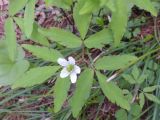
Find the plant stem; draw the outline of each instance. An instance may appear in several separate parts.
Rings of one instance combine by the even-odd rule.
[[[136,63],[144,59],[145,58],[150,55],[158,51],[158,50],[160,50],[160,47],[158,47],[157,49],[155,49],[145,54],[138,58],[137,60],[130,63],[128,66],[123,69],[122,69],[118,71],[113,75],[110,77],[111,78],[112,76],[115,76],[116,73],[116,76],[118,76],[118,74],[120,74],[131,66],[134,65]],[[108,81],[108,79],[106,81]],[[115,77],[114,78],[115,78]],[[111,80],[110,81],[111,81]]]

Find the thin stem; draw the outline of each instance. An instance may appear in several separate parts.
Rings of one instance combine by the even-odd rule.
[[[140,86],[141,85],[136,85],[134,89],[134,95],[131,101],[131,104],[135,102],[133,101],[135,101],[138,94],[138,93]]]
[[[116,74],[117,77],[119,73],[120,74],[131,66],[138,62],[142,60],[148,56],[158,51],[159,49],[160,51],[160,47],[158,47],[158,48],[147,53],[143,55],[136,60],[132,62],[126,67],[125,68],[120,70],[116,72],[113,76]],[[108,81],[108,80],[109,79],[105,80]],[[111,77],[112,77],[112,76],[111,75]],[[114,76],[114,78],[115,78],[115,77]],[[111,80],[110,79],[110,81],[111,81]]]

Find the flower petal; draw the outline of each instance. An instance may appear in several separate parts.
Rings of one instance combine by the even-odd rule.
[[[80,74],[81,70],[81,68],[79,66],[75,65],[74,67],[74,71],[79,74]]]
[[[64,67],[68,65],[68,61],[63,58],[59,58],[57,61],[59,65],[64,66]]]
[[[72,83],[76,83],[77,79],[77,74],[74,72],[73,72],[70,74],[70,78]]]
[[[70,64],[75,65],[75,59],[72,57],[68,57],[68,60]]]
[[[108,16],[108,21],[111,22],[111,18],[108,14],[107,18]]]
[[[63,78],[67,77],[70,73],[68,72],[66,68],[63,68],[60,74],[60,77]]]

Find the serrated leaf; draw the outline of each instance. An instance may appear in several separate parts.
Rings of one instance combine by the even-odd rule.
[[[53,41],[54,41],[69,48],[75,48],[80,47],[82,43],[81,39],[76,36],[70,32],[59,28],[53,28],[49,29],[39,29],[39,32],[43,34],[43,35],[47,37]]]
[[[34,22],[33,26],[33,30],[31,35],[30,38],[32,40],[36,42],[41,44],[42,45],[49,46],[49,42],[48,42],[47,38],[38,32],[39,26]]]
[[[158,89],[158,86],[156,85],[154,86],[146,87],[142,90],[145,92],[152,92],[156,90],[157,87]]]
[[[99,4],[100,4],[99,0],[86,0],[86,1],[82,8],[81,8],[79,13],[80,15],[89,14],[98,9],[99,8]]]
[[[41,35],[38,31],[39,26],[34,22],[33,25],[33,30],[31,36],[29,38],[35,42],[40,43],[40,44],[45,46],[49,46],[49,43],[46,37],[45,38],[42,34]],[[22,31],[23,32],[25,32],[24,27],[24,19],[23,18],[15,17],[14,18],[14,19],[16,23],[20,28]]]
[[[131,105],[131,110],[130,111],[133,116],[137,116],[140,115],[142,110],[141,109],[141,108],[138,104],[134,103]]]
[[[13,16],[14,15],[24,8],[24,7],[26,4],[28,0],[10,0],[9,3],[9,15]]]
[[[14,64],[15,63],[11,63],[0,65],[0,85],[3,86],[12,85],[15,81],[16,79],[20,78],[23,73],[29,68],[29,62],[25,60],[22,60],[17,62]]]
[[[144,93],[145,95],[149,100],[154,102],[160,104],[160,100],[154,95],[152,94]]]
[[[140,72],[137,66],[134,66],[132,70],[132,74],[135,80],[137,81],[139,77],[140,73]]]
[[[98,78],[99,83],[102,90],[106,97],[113,103],[115,103],[119,106],[127,110],[130,110],[130,106],[129,101],[126,100],[123,94],[123,92],[115,83],[111,82],[106,82],[106,77],[100,73],[98,72],[96,72],[96,74]]]
[[[74,20],[79,32],[80,32],[81,38],[84,39],[88,31],[89,26],[91,21],[91,17],[92,17],[91,13],[83,15],[81,15],[79,14],[80,10],[83,6],[86,0],[79,0],[77,4],[75,6],[73,12],[73,16]]]
[[[5,40],[8,51],[9,57],[12,61],[15,61],[17,52],[17,46],[16,37],[15,28],[12,18],[8,18],[5,23],[5,34],[6,40]]]
[[[139,95],[139,103],[141,108],[143,108],[144,104],[145,104],[145,100],[144,95],[145,94],[141,93]]]
[[[29,67],[29,62],[25,60],[24,59],[24,52],[21,47],[18,47],[17,53],[16,56],[15,61],[11,61],[11,59],[9,57],[7,47],[5,43],[5,40],[1,40],[0,43],[0,86],[5,86],[13,84],[15,80],[21,76]]]
[[[131,0],[132,4],[133,3],[140,8],[150,12],[153,16],[157,16],[158,12],[151,1],[149,0]]]
[[[87,69],[82,72],[84,73],[81,73],[81,74],[78,80],[77,79],[77,84],[75,92],[70,101],[71,108],[73,116],[76,117],[77,117],[77,116],[87,100],[90,94],[91,89],[93,81],[93,70],[89,69]]]
[[[16,63],[16,62],[24,59],[25,55],[24,51],[23,50],[19,45],[17,48],[17,52],[16,56],[15,61],[11,61],[11,59],[9,57],[8,51],[6,47],[6,44],[5,47],[1,49],[0,47],[0,64],[5,64],[12,63]],[[6,40],[2,41],[5,42],[5,41]],[[0,43],[1,45],[1,41]]]
[[[130,55],[118,55],[116,56],[105,56],[97,60],[97,62],[95,64],[96,69],[101,70],[115,70],[122,69],[126,67],[132,63],[132,62],[137,60],[137,57]]]
[[[53,75],[54,75],[54,73],[60,68],[56,66],[44,66],[46,67],[41,67],[33,68],[28,71],[24,74],[18,79],[16,80],[12,87],[13,88],[21,88],[30,87],[35,85],[40,84],[47,80],[48,79]]]
[[[111,12],[113,13],[112,15],[112,19],[110,25],[111,28],[114,34],[114,44],[115,46],[119,46],[121,40],[126,30],[126,28],[128,20],[128,8],[126,0],[116,0],[115,2],[115,6],[116,10],[115,12]]]
[[[25,33],[28,38],[31,36],[33,30],[34,16],[35,13],[34,12],[35,8],[36,0],[29,0],[26,6],[24,14],[24,27]]]
[[[122,75],[125,80],[131,84],[135,84],[136,82],[132,77],[132,76],[128,74],[124,74]]]
[[[144,81],[147,77],[147,75],[146,74],[142,74],[139,78],[137,82],[138,83],[140,84],[144,82]]]
[[[121,110],[116,111],[115,118],[116,116],[116,120],[127,120],[127,112],[123,109],[119,109]]]
[[[158,68],[158,64],[152,60],[148,63],[148,68],[150,69],[157,70]]]
[[[67,99],[68,91],[70,87],[70,85],[71,83],[69,78],[62,78],[64,79],[60,78],[58,80],[57,78],[54,88],[54,112],[58,112],[61,108],[65,100]]]
[[[21,46],[23,47],[33,54],[35,56],[44,60],[48,61],[57,62],[58,58],[62,57],[62,54],[58,51],[54,49],[50,48],[37,46],[33,45],[28,45],[26,44]]]
[[[112,32],[108,29],[103,29],[102,31],[98,32],[93,35],[92,35],[84,41],[84,44],[89,48],[100,48],[104,47],[105,44],[109,44],[109,43],[113,42],[113,37]]]

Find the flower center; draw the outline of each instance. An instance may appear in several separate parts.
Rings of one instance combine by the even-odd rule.
[[[71,64],[67,66],[67,71],[70,72],[74,69],[74,65],[71,65]]]

